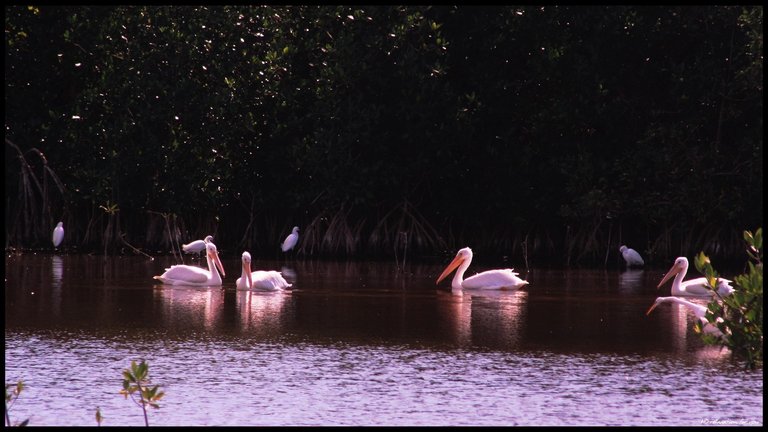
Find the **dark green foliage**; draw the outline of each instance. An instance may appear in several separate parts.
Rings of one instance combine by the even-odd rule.
[[[215,231],[217,242],[263,254],[277,253],[279,243],[294,224],[307,227],[301,246],[304,254],[372,254],[389,256],[405,228],[418,256],[469,245],[522,259],[523,245],[533,260],[602,263],[621,241],[635,244],[651,262],[697,250],[726,255],[738,249],[741,227],[758,224],[762,217],[762,7],[753,6],[253,6],[6,6],[6,135],[19,149],[6,148],[6,246],[43,246],[53,227],[30,229],[14,225],[27,210],[33,194],[23,183],[30,172],[43,173],[43,163],[31,158],[29,170],[14,161],[34,148],[45,154],[48,169],[66,186],[60,197],[48,190],[50,214],[65,213],[69,236],[82,248],[113,253],[128,244],[171,251],[175,245]],[[120,213],[107,214],[98,207],[115,204]]]
[[[708,305],[707,320],[718,328],[725,336],[720,339],[701,333],[706,342],[726,346],[743,359],[749,368],[761,367],[763,359],[763,273],[762,250],[762,229],[758,228],[754,233],[745,230],[744,239],[747,244],[747,252],[749,259],[746,272],[734,278],[735,291],[731,295],[721,298],[714,289],[718,276],[709,259],[703,252],[695,258],[695,267],[706,277],[715,298]],[[697,322],[697,328],[701,328],[701,323]]]

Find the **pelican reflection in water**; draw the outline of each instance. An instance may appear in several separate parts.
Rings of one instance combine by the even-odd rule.
[[[284,319],[289,319],[286,315],[284,309],[286,305],[286,299],[291,298],[290,291],[285,292],[281,291],[264,291],[236,290],[236,296],[237,306],[242,329],[254,332],[266,336],[273,336],[283,334]]]
[[[210,330],[225,317],[224,310],[224,298],[225,292],[219,287],[206,287],[182,285],[165,285],[154,290],[155,296],[162,299],[164,311],[162,315],[168,327],[176,327],[185,332],[193,332],[200,329]]]
[[[520,339],[526,306],[528,292],[519,290],[512,291],[496,290],[456,291],[446,292],[438,289],[437,294],[438,310],[441,322],[440,327],[447,327],[450,331],[453,342],[459,346],[479,346],[507,348],[517,345]]]

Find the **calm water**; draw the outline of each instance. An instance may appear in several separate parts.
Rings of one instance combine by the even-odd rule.
[[[703,345],[693,330],[693,316],[677,305],[661,305],[649,317],[644,314],[657,295],[669,295],[669,289],[654,289],[666,269],[626,270],[534,270],[522,274],[531,284],[523,291],[451,294],[446,280],[438,288],[434,282],[446,263],[407,266],[403,273],[393,263],[294,261],[277,262],[254,259],[253,269],[282,269],[294,288],[285,293],[252,293],[233,290],[240,273],[239,259],[223,256],[226,273],[224,288],[169,287],[155,284],[152,276],[160,273],[173,259],[119,258],[5,254],[5,382],[24,381],[27,387],[9,412],[13,422],[30,417],[30,425],[95,426],[95,409],[100,406],[106,426],[145,424],[140,408],[120,395],[122,372],[133,360],[148,360],[151,379],[166,390],[159,409],[148,412],[150,425],[704,425],[720,424],[763,425],[763,371],[748,372],[723,349]],[[467,275],[488,268],[473,263]]]

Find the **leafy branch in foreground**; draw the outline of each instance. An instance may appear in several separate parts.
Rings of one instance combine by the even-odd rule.
[[[11,407],[15,402],[18,398],[25,387],[23,381],[19,381],[15,384],[5,384],[5,418],[6,426],[11,426],[11,423],[9,415],[9,411]],[[27,426],[29,419],[27,419],[16,425],[18,426]],[[9,394],[9,389],[11,390]]]
[[[754,234],[748,231],[744,231],[744,238],[747,244],[747,253],[750,260],[747,264],[747,272],[734,278],[735,291],[729,296],[721,297],[713,287],[716,286],[718,276],[707,256],[702,252],[695,258],[695,267],[706,277],[709,288],[713,293],[714,298],[708,305],[708,309],[705,316],[709,323],[715,326],[723,333],[723,337],[718,338],[701,333],[703,340],[710,344],[721,344],[745,359],[748,368],[753,368],[762,363],[763,357],[763,273],[762,250],[762,229],[758,228]],[[701,332],[701,323],[696,322],[696,331]]]
[[[123,371],[123,389],[119,392],[124,395],[127,400],[129,394],[133,401],[142,408],[146,426],[149,426],[146,407],[148,405],[153,408],[159,409],[157,402],[164,396],[164,392],[159,391],[159,384],[152,387],[147,386],[150,382],[148,375],[148,364],[143,360],[138,365],[132,360],[130,368]],[[139,400],[137,401],[134,394],[138,392]]]

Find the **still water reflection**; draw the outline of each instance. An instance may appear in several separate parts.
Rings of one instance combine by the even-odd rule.
[[[233,282],[239,275],[239,256],[223,259],[227,274],[224,288],[174,287],[155,284],[152,277],[172,263],[168,257],[151,261],[138,257],[103,258],[85,256],[7,255],[5,294],[5,381],[24,380],[27,388],[10,411],[12,421],[30,418],[30,425],[95,426],[95,407],[100,407],[106,425],[144,425],[140,408],[121,396],[121,372],[132,360],[147,359],[152,379],[167,392],[160,409],[149,412],[150,425],[681,425],[730,424],[763,425],[763,371],[747,372],[725,351],[703,345],[692,329],[693,317],[678,305],[666,305],[645,316],[656,295],[670,295],[655,288],[665,269],[625,270],[534,270],[522,275],[531,283],[525,290],[455,293],[434,284],[444,264],[409,265],[403,273],[393,263],[296,261],[253,261],[253,269],[282,270],[294,287],[285,293],[235,291]]]

